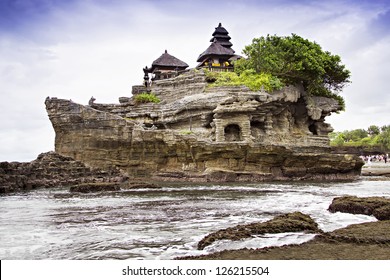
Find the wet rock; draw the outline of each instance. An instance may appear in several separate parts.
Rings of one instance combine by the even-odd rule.
[[[257,249],[227,250],[207,255],[186,257],[178,259],[198,259],[209,260],[213,259],[234,260],[325,260],[388,260],[390,256],[389,252],[390,240],[390,220],[382,221],[351,225],[345,228],[339,229],[329,233],[323,233],[316,236],[313,240],[297,245],[293,245],[275,246]]]
[[[254,235],[258,235],[268,233],[297,232],[302,232],[300,231],[315,233],[321,232],[317,224],[310,216],[297,212],[285,214],[276,217],[268,221],[264,222],[247,224],[248,225],[241,225],[217,231],[206,236],[198,243],[198,249],[201,250],[218,240],[228,239],[229,240],[238,240],[250,237]]]
[[[117,191],[120,190],[120,186],[116,183],[85,183],[83,184],[76,185],[70,187],[70,192],[90,193],[93,192],[113,191]]]
[[[128,177],[124,175],[117,169],[113,168],[109,168],[105,170],[90,167],[79,161],[77,161],[70,157],[64,156],[54,152],[47,152],[39,155],[35,161],[21,163],[17,162],[0,162],[0,193],[7,193],[19,191],[24,191],[39,188],[49,188],[74,185],[85,183],[113,182],[118,183],[127,181]]]
[[[146,182],[131,181],[127,183],[122,185],[121,188],[122,189],[142,189],[146,188],[147,189],[153,189],[162,187],[154,183]]]
[[[334,198],[331,204],[328,209],[331,213],[337,212],[341,212],[355,214],[373,215],[379,220],[390,220],[390,199],[382,197],[366,197],[346,196]]]
[[[349,225],[347,227],[335,230],[332,232],[324,234],[322,238],[326,240],[335,240],[341,242],[359,243],[363,243],[370,244],[368,243],[379,244],[390,244],[390,219],[385,221],[372,222],[357,224]]]
[[[379,220],[390,220],[390,202],[389,204],[378,208],[374,209],[373,213],[374,217],[375,217]]]

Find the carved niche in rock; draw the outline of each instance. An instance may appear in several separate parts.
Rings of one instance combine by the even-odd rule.
[[[226,141],[228,142],[241,141],[241,130],[239,125],[235,124],[229,124],[231,125],[227,125],[224,130],[225,140]]]
[[[242,114],[234,116],[227,115],[222,118],[214,119],[215,126],[216,142],[223,142],[246,141],[251,141],[251,133],[249,117],[246,115]]]

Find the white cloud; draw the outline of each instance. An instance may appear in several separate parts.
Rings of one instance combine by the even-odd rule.
[[[352,83],[343,93],[347,102],[347,111],[329,118],[329,122],[338,130],[366,127],[371,124],[388,124],[387,108],[390,102],[387,92],[387,83],[389,79],[390,51],[390,37],[386,28],[377,29],[376,24],[388,14],[389,6],[369,2],[357,5],[352,2],[306,1],[302,4],[288,2],[227,1],[200,3],[196,1],[114,1],[110,4],[100,1],[76,1],[72,6],[51,7],[51,13],[26,26],[23,31],[0,33],[0,136],[0,160],[17,160],[24,161],[34,159],[38,153],[53,149],[54,133],[43,104],[46,96],[55,96],[86,104],[92,95],[100,102],[117,102],[119,96],[130,96],[132,85],[141,83],[143,75],[142,68],[160,56],[165,50],[194,67],[199,54],[207,48],[214,28],[220,21],[229,30],[237,54],[256,37],[268,34],[286,35],[294,33],[319,43],[323,48],[341,56],[343,61],[352,72]],[[218,3],[218,8],[209,3]]]

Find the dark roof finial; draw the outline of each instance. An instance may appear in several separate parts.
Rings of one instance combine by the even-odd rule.
[[[165,53],[167,53],[167,50],[165,50]]]
[[[230,41],[231,37],[228,34],[230,33],[221,25],[223,24],[219,23],[218,27],[215,28],[215,30],[212,35],[213,36],[210,41],[212,43],[206,51],[205,51],[201,54],[200,55],[197,61],[197,62],[201,62],[205,59],[209,58],[210,57],[223,57],[227,59],[233,56],[234,56],[234,50],[231,48],[233,44]]]

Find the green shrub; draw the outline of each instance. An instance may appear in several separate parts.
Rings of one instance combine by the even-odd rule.
[[[271,92],[275,90],[280,89],[284,86],[282,82],[276,77],[270,74],[262,73],[257,73],[253,70],[250,69],[242,71],[240,75],[234,72],[214,72],[205,70],[206,77],[206,81],[208,82],[210,87],[225,86],[237,86],[244,85],[248,87],[251,91],[257,91],[263,88],[267,91]]]
[[[179,133],[182,135],[189,135],[193,134],[193,132],[189,130],[181,130]]]
[[[148,93],[144,92],[146,93],[141,93],[137,95],[134,97],[136,102],[141,103],[159,103],[160,101],[160,99],[154,94],[152,93]]]
[[[253,91],[257,91],[263,88],[267,91],[270,92],[280,89],[285,85],[277,77],[267,73],[256,73],[255,70],[249,69],[248,70],[244,70],[239,77],[243,84]]]

